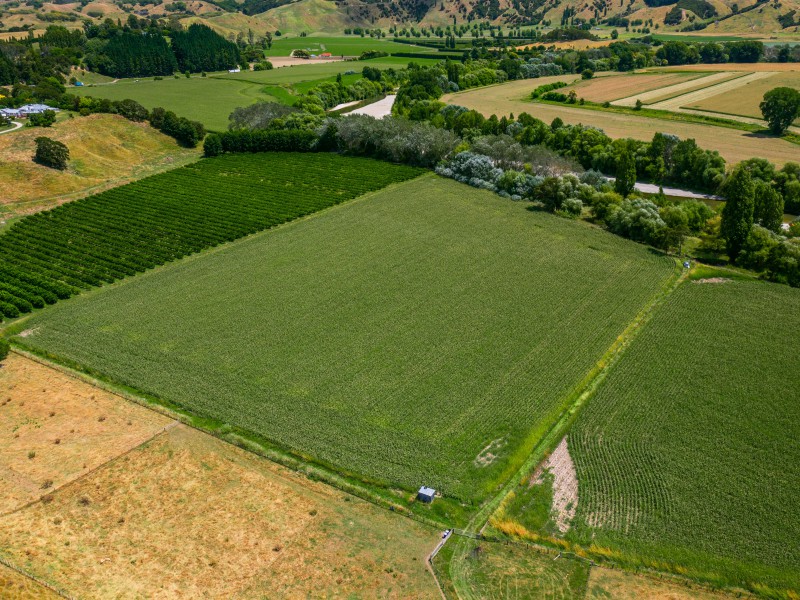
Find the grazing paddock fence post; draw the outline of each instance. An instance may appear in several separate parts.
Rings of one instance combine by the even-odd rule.
[[[70,600],[79,600],[75,597],[70,595],[44,580],[28,572],[12,563],[0,555],[0,563],[24,577],[33,581],[39,585],[45,587],[63,598]]]

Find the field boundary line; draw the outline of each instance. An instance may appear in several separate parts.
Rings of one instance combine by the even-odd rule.
[[[446,531],[442,539],[440,539],[436,546],[426,558],[426,566],[431,574],[443,600],[448,600],[448,598],[443,587],[440,582],[433,564],[433,561],[439,552],[444,546],[453,534],[455,530],[451,529]]]
[[[688,277],[689,271],[681,268],[679,262],[674,258],[673,272],[660,289],[625,328],[598,361],[593,369],[576,387],[570,395],[575,399],[568,403],[557,420],[535,446],[529,457],[520,467],[513,476],[508,479],[497,494],[486,502],[475,514],[459,536],[465,538],[482,539],[482,533],[490,521],[491,517],[501,505],[503,501],[524,476],[528,475],[543,459],[549,449],[553,448],[567,433],[584,405],[594,394],[609,372],[622,356],[629,345],[652,317],[654,313],[666,300]],[[457,544],[450,565],[451,579],[458,595],[461,600],[468,600],[473,597],[463,579],[465,564],[466,542]]]
[[[126,456],[152,441],[157,437],[183,423],[178,419],[174,419],[151,434],[146,439],[101,463],[75,478],[66,482],[58,487],[47,490],[47,493],[42,494],[38,497],[11,510],[0,514],[0,519],[22,511],[37,503],[42,501],[43,498],[65,489],[89,476],[104,467]],[[53,368],[71,377],[72,374],[57,368],[35,357],[18,351],[15,347],[12,352],[22,355],[46,367]],[[113,392],[109,392],[123,399],[125,398]]]
[[[50,590],[61,597],[70,600],[78,600],[78,598],[70,595],[57,587],[16,565],[0,555],[0,564],[1,564],[24,577],[33,581],[37,584]]]
[[[296,455],[289,450],[276,445],[267,439],[261,441],[244,437],[234,430],[226,429],[219,431],[197,425],[192,421],[196,416],[180,407],[171,408],[155,398],[149,399],[138,390],[128,389],[113,381],[108,381],[81,370],[80,365],[74,366],[61,363],[57,357],[49,357],[40,355],[27,349],[12,344],[12,352],[103,390],[119,398],[168,417],[174,420],[174,426],[179,424],[215,438],[259,457],[303,475],[312,480],[317,480],[332,488],[356,497],[380,508],[410,519],[432,529],[439,530],[448,523],[423,516],[370,490],[368,484],[348,480],[326,466]]]
[[[688,91],[680,91],[672,95],[670,95],[657,99],[653,102],[649,103],[645,102],[645,106],[649,106],[656,103],[669,101],[698,90],[693,90],[689,89]],[[734,74],[729,78],[716,83],[722,83],[735,80],[748,74],[745,72],[732,72],[720,71],[716,73],[721,73]],[[689,81],[694,82],[698,82],[698,80],[702,80],[702,78],[694,79]],[[704,87],[699,89],[705,89]]]

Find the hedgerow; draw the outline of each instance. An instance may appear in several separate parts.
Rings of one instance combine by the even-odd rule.
[[[421,170],[401,165],[379,164],[369,159],[348,159],[332,154],[318,154],[311,157],[297,153],[226,156],[206,160],[27,217],[12,225],[0,239],[0,315],[11,319],[94,286],[103,285],[202,250],[274,226],[402,180],[417,176]],[[298,139],[280,132],[264,132],[271,140]]]

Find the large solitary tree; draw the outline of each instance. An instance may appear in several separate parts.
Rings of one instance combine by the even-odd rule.
[[[38,137],[35,139],[36,147],[36,152],[34,157],[34,161],[45,166],[60,170],[66,170],[69,157],[69,151],[66,145],[58,141],[45,137]]]
[[[765,93],[763,101],[760,104],[760,109],[772,132],[777,135],[781,135],[792,123],[800,114],[800,92],[792,88],[786,87],[779,87]]]
[[[724,185],[723,192],[726,202],[722,212],[721,233],[726,242],[727,253],[731,261],[735,261],[739,254],[752,229],[754,218],[754,198],[755,186],[749,171],[739,165],[732,173]]]

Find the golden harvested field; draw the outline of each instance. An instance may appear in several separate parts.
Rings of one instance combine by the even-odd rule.
[[[741,72],[718,72],[720,73],[706,74],[699,78],[688,81],[682,84],[674,85],[651,91],[638,97],[647,105],[653,104],[704,89],[708,86],[731,81],[746,75]],[[614,104],[623,104],[616,101]]]
[[[0,557],[72,595],[88,598],[234,598],[317,597],[436,598],[436,587],[424,560],[439,538],[439,532],[379,508],[188,427],[27,358],[12,354],[0,370],[0,444],[0,464],[20,477],[0,479],[5,503],[0,511]],[[0,571],[0,584],[12,587],[26,583],[10,572]],[[44,491],[39,483],[46,476],[56,481]],[[29,447],[37,452],[33,459],[26,458]],[[25,504],[44,493],[42,500]]]
[[[651,74],[634,74],[612,75],[604,77],[599,77],[579,82],[571,86],[558,90],[562,93],[568,93],[573,90],[581,97],[589,101],[599,103],[625,98],[636,94],[651,91],[678,84],[698,78],[701,74],[673,73],[653,73]]]
[[[788,72],[779,73],[766,78],[750,82],[737,89],[735,93],[721,93],[698,102],[684,105],[688,108],[735,115],[763,118],[759,106],[765,93],[777,87],[788,87],[800,90],[800,71]],[[794,122],[800,124],[800,118]]]
[[[62,201],[76,198],[191,162],[200,157],[201,149],[182,149],[173,139],[142,123],[134,123],[116,115],[97,114],[83,117],[61,119],[51,128],[25,128],[0,136],[0,213],[5,209],[20,214],[47,208]],[[35,152],[35,138],[43,135],[62,142],[71,150],[68,169],[63,172],[36,164],[32,159]]]
[[[678,582],[667,579],[660,579],[653,576],[636,574],[594,566],[590,572],[586,600],[612,599],[617,600],[730,600],[734,598],[750,598],[748,594],[742,592],[738,594],[711,591],[696,585],[688,586]]]
[[[87,384],[64,373],[13,353],[0,367],[0,514],[16,509],[72,481],[147,440],[170,423],[170,419]]]
[[[800,63],[726,63],[722,64],[698,64],[664,67],[659,70],[664,71],[741,71],[748,72],[771,71],[789,72],[794,71],[800,71]]]
[[[730,164],[754,157],[766,158],[779,166],[789,161],[797,161],[800,147],[785,140],[723,127],[665,120],[576,107],[536,103],[526,100],[534,88],[550,77],[534,80],[523,80],[446,95],[442,101],[475,109],[487,116],[493,114],[502,115],[527,113],[548,123],[559,116],[565,123],[592,125],[602,129],[613,138],[628,137],[643,140],[650,140],[656,132],[671,133],[683,139],[694,138],[700,147],[718,151]]]
[[[34,581],[1,564],[0,565],[0,598],[7,600],[54,600],[60,598],[59,595],[45,587],[38,584]]]

